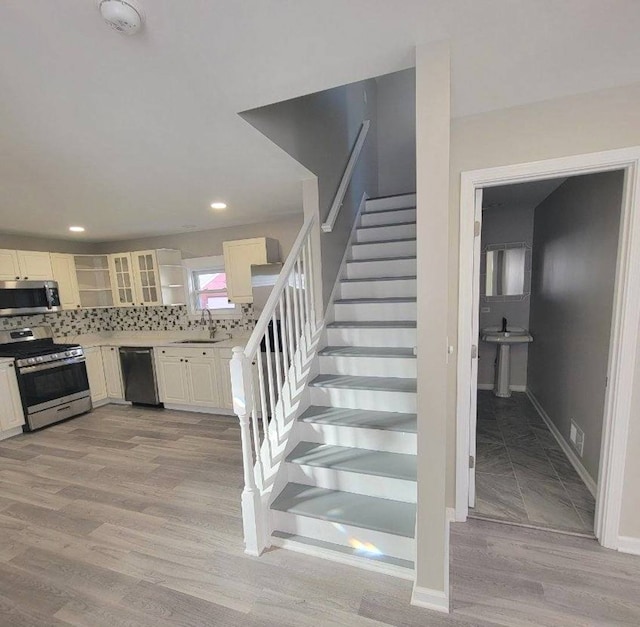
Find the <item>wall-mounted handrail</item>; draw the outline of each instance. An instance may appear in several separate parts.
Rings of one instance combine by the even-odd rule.
[[[370,120],[364,120],[355,143],[352,150],[329,213],[325,221],[321,226],[322,232],[331,232],[343,203],[345,195],[351,181],[356,166],[366,139],[370,124]]]

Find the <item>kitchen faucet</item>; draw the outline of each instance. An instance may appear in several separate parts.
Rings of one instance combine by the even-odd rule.
[[[213,321],[211,311],[207,308],[203,308],[202,311],[200,322],[204,327],[207,322],[205,312],[208,316],[208,326],[210,339],[213,339],[215,335],[217,329],[217,325]]]

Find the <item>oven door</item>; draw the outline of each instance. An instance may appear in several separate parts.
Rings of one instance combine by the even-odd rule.
[[[23,367],[18,370],[21,395],[27,414],[31,414],[86,397],[90,396],[88,379],[84,357],[77,357],[38,365]]]

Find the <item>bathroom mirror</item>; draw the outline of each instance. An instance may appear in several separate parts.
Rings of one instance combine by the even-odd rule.
[[[526,247],[522,245],[516,245],[487,250],[486,255],[486,296],[515,296],[524,294],[525,270],[525,261]]]

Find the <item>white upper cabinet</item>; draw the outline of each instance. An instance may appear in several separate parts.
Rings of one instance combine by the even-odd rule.
[[[137,296],[136,305],[162,305],[159,275],[155,250],[150,251],[138,251],[131,253],[133,265],[135,286]]]
[[[223,247],[228,298],[232,303],[249,303],[253,302],[251,279],[251,266],[279,262],[279,246],[276,240],[269,238],[253,238],[242,240],[224,242]]]
[[[119,253],[110,255],[109,260],[111,278],[113,294],[115,305],[123,307],[136,305],[138,301],[136,296],[132,258],[130,253]]]
[[[64,309],[76,309],[80,307],[80,297],[78,287],[75,264],[73,255],[67,254],[51,253],[51,263],[53,274],[53,278],[58,284],[61,303]]]
[[[18,251],[2,249],[0,252],[0,280],[53,280],[53,273],[49,252],[29,251]]]

